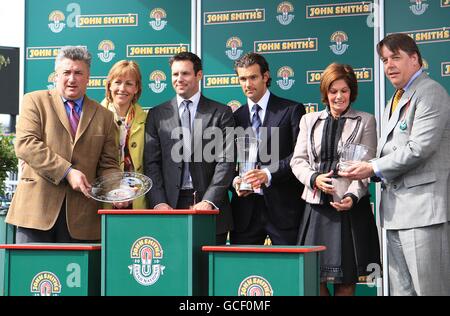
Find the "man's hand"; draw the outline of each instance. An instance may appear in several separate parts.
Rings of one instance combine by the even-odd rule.
[[[66,176],[66,178],[73,190],[81,192],[87,197],[90,198],[88,194],[88,192],[91,188],[91,186],[87,180],[86,176],[80,171],[72,168]]]
[[[209,202],[205,201],[201,201],[193,206],[193,209],[196,210],[213,210],[213,207]]]
[[[346,211],[351,209],[353,205],[353,200],[351,197],[347,196],[339,202],[330,202],[330,205],[336,209],[338,211]]]
[[[239,198],[240,197],[245,197],[253,193],[253,191],[245,190],[240,190],[240,185],[242,182],[242,177],[241,179],[238,175],[233,181],[233,187],[234,187],[236,192]]]
[[[161,203],[157,205],[154,208],[154,210],[172,210],[173,208],[169,205],[165,203]]]
[[[255,169],[248,171],[244,176],[244,180],[251,185],[253,189],[260,189],[263,184],[267,184],[268,182],[268,177],[265,171],[260,169]]]
[[[132,202],[133,201],[129,201],[125,202],[116,202],[112,203],[113,207],[116,209],[126,209]]]
[[[338,175],[345,177],[351,180],[360,180],[364,179],[369,178],[375,174],[373,168],[372,164],[368,162],[357,162],[352,164],[343,171],[338,171]]]

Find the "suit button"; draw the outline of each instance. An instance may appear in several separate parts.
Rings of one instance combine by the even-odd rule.
[[[397,149],[396,145],[395,147],[394,145],[392,149],[395,151]]]
[[[397,185],[393,185],[393,188],[396,189],[397,189]]]
[[[132,148],[136,148],[137,147],[137,143],[135,142],[134,141],[131,145]]]

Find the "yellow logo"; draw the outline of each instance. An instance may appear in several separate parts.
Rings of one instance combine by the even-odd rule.
[[[233,112],[237,110],[241,105],[242,104],[238,101],[236,100],[232,100],[228,102],[227,105],[228,106],[232,109]]]
[[[127,267],[130,269],[130,274],[132,274],[135,281],[144,286],[150,286],[156,283],[164,271],[165,267],[160,264],[163,257],[163,250],[158,240],[152,237],[145,236],[138,239],[132,244],[130,251],[130,256],[132,260],[133,264]]]
[[[265,9],[250,9],[246,10],[225,11],[209,12],[204,12],[204,25],[227,24],[241,23],[256,22],[261,22],[265,21]]]
[[[63,21],[65,20],[65,16],[64,13],[58,10],[54,10],[56,11],[52,11],[49,15],[49,19],[50,23],[49,22],[48,26],[53,33],[59,33],[64,29],[65,25],[65,23]]]
[[[227,48],[231,48],[230,50],[226,50],[225,52],[229,59],[233,60],[237,60],[242,55],[243,51],[238,48],[242,47],[242,41],[237,37],[232,37],[227,40],[226,45]]]
[[[318,103],[305,103],[304,106],[307,114],[308,113],[318,112]]]
[[[166,11],[164,9],[160,8],[154,8],[150,13],[150,18],[155,19],[151,21],[149,21],[150,26],[155,30],[159,31],[163,29],[167,24],[167,20],[162,20],[167,17]]]
[[[238,290],[238,296],[273,296],[273,291],[272,287],[268,281],[264,278],[256,275],[252,275],[244,279],[241,283]]]
[[[233,87],[238,87],[240,86],[239,81],[239,77],[234,74],[218,74],[214,75],[204,75],[203,78],[203,87],[206,88],[212,88]]]
[[[152,91],[156,93],[160,93],[164,91],[167,85],[167,84],[163,82],[166,81],[166,76],[164,72],[160,70],[155,70],[150,74],[149,78],[151,83],[150,82],[149,86]]]
[[[135,58],[138,57],[169,57],[176,54],[183,52],[189,52],[189,44],[179,44],[145,44],[127,45],[127,57]]]
[[[56,85],[55,83],[56,81],[56,72],[53,72],[49,74],[47,82],[48,82],[47,89],[50,90],[54,89]]]
[[[115,54],[113,51],[115,47],[113,42],[109,40],[104,40],[99,43],[98,48],[101,52],[97,54],[100,60],[105,63],[109,62],[114,58]]]
[[[276,81],[277,85],[282,89],[284,90],[288,90],[292,87],[295,82],[295,80],[290,78],[294,76],[294,72],[292,68],[288,66],[282,66],[277,72],[277,77],[282,79]]]
[[[330,41],[336,43],[332,45],[330,45],[330,48],[335,55],[340,55],[344,54],[347,49],[350,46],[344,43],[348,41],[348,37],[346,33],[342,31],[335,31],[331,36]]]
[[[54,273],[46,271],[42,271],[35,275],[32,279],[30,289],[34,296],[58,296],[61,291],[61,283],[58,277]]]
[[[280,3],[277,8],[277,13],[279,13],[276,18],[277,18],[278,22],[283,25],[287,25],[291,23],[296,15],[291,14],[294,10],[294,9],[293,5],[289,2],[285,1],[281,3]]]
[[[261,54],[276,53],[306,52],[307,51],[318,51],[318,39],[310,37],[311,38],[306,38],[283,40],[276,40],[254,41],[254,51]]]

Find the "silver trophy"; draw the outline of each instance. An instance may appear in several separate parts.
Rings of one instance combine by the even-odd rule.
[[[351,165],[357,162],[361,162],[362,161],[367,160],[367,155],[369,151],[369,147],[365,146],[366,145],[351,143],[346,143],[340,150],[338,167],[340,171],[343,171]]]
[[[89,196],[98,201],[110,203],[131,201],[147,193],[152,188],[152,182],[150,178],[142,174],[133,172],[117,172],[119,173],[114,173],[97,178],[94,182],[90,191],[88,192]]]
[[[256,168],[258,148],[259,139],[251,137],[239,137],[236,139],[237,153],[237,159],[239,174],[239,176],[242,180],[239,187],[239,191],[253,191],[251,184],[244,182],[244,175],[249,171]]]

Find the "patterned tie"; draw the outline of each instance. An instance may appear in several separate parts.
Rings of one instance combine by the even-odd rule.
[[[182,180],[182,186],[181,184],[182,189],[188,189],[193,188],[192,181],[190,175],[189,169],[189,165],[191,149],[191,117],[189,107],[192,102],[193,101],[187,100],[182,101],[182,105],[184,109],[181,116],[181,120],[183,136],[183,157]]]
[[[254,104],[252,110],[254,112],[251,122],[253,130],[257,138],[259,138],[259,129],[262,124],[261,121],[259,114],[259,112],[262,108],[257,104]]]
[[[69,120],[70,125],[71,129],[71,134],[74,139],[75,137],[78,126],[78,122],[79,124],[80,117],[76,111],[75,110],[75,102],[69,100],[66,102],[69,107],[70,107]]]
[[[398,89],[400,90],[397,90],[394,96],[393,102],[392,103],[391,112],[390,114],[394,113],[402,96],[404,92],[404,90],[402,89]]]

